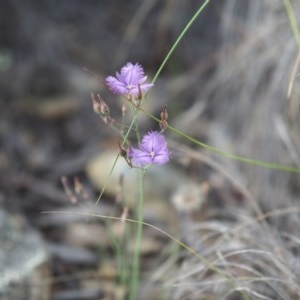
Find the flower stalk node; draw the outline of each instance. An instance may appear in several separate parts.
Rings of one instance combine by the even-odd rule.
[[[131,160],[128,156],[127,151],[122,145],[119,139],[118,141],[119,151],[119,155],[124,158],[127,163],[130,167],[133,167]]]

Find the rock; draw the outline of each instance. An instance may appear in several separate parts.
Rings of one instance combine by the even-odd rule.
[[[24,222],[19,218],[15,218],[7,214],[4,210],[0,209],[0,275],[0,299],[5,300],[44,300],[48,299],[48,285],[42,282],[46,275],[47,267],[46,265],[47,255],[46,249],[43,242],[38,233],[32,230],[25,230]]]
[[[205,201],[205,197],[206,190],[200,182],[195,181],[190,178],[180,168],[175,167],[170,163],[163,166],[152,166],[146,171],[145,182],[145,194],[144,221],[151,224],[154,224],[162,230],[171,231],[176,227],[174,227],[179,221],[177,212],[185,211],[189,212],[194,211],[201,210],[201,204]],[[89,161],[86,167],[87,174],[91,181],[100,191],[105,185],[105,195],[110,196],[117,201],[124,201],[122,205],[126,206],[133,210],[137,207],[137,203],[139,190],[139,181],[141,177],[141,170],[134,168],[130,168],[126,162],[122,157],[119,158],[111,175],[109,174],[116,158],[118,150],[113,148],[109,150],[103,150],[102,153],[96,156]],[[123,182],[121,188],[120,182]],[[124,179],[120,180],[121,176]]]
[[[68,225],[64,231],[63,238],[66,243],[80,247],[97,247],[106,248],[110,246],[111,244],[110,238],[108,234],[107,230],[102,224],[98,223],[84,222],[86,223],[77,223],[79,222]]]

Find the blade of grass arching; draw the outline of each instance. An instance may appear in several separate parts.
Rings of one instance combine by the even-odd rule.
[[[300,173],[300,168],[294,167],[268,162],[258,160],[233,154],[228,152],[226,152],[214,147],[199,141],[180,131],[173,127],[168,125],[168,128],[179,135],[200,146],[210,151],[221,155],[225,157],[239,161],[245,163],[259,166],[271,169],[279,170],[289,172]]]
[[[191,142],[197,145],[210,151],[231,159],[232,159],[245,163],[259,166],[271,169],[279,170],[294,173],[300,173],[300,168],[296,167],[292,167],[284,165],[268,162],[258,160],[233,154],[228,152],[226,152],[214,147],[197,140],[194,138],[175,128],[169,125],[166,127],[175,133],[185,138]],[[140,110],[157,122],[161,121],[153,115],[142,108],[140,108]]]
[[[199,8],[194,15],[190,20],[181,33],[169,51],[166,56],[155,75],[152,81],[153,84],[157,79],[163,69],[173,53],[178,46],[181,41],[186,34],[189,30],[190,28],[209,3],[210,1],[211,0],[206,0]]]
[[[81,212],[59,211],[45,211],[40,213],[51,214],[72,214],[84,216],[93,217],[110,220],[121,220],[125,221],[129,223],[138,224],[149,227],[167,237],[196,257],[204,264],[205,264],[207,268],[219,274],[222,278],[230,283],[232,287],[238,289],[238,288],[234,279],[232,276],[216,266],[211,262],[192,248],[183,242],[177,239],[173,236],[167,232],[151,224],[146,222],[142,222],[138,220],[125,218],[123,219],[119,217],[109,216],[104,215],[92,214],[89,212]],[[242,290],[238,292],[240,292],[244,299],[248,300],[252,299],[245,293],[246,292]]]
[[[291,27],[293,31],[296,42],[298,47],[298,51],[300,52],[300,33],[299,28],[296,17],[294,13],[294,11],[290,0],[284,0],[284,2],[286,10],[290,23]]]

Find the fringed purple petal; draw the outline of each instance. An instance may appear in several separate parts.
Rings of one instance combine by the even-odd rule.
[[[127,89],[126,85],[120,81],[116,78],[112,76],[108,76],[105,81],[109,89],[110,90],[114,93],[119,94],[126,94],[128,90]]]
[[[143,151],[139,149],[131,148],[129,152],[129,156],[132,161],[136,166],[143,167],[152,163],[152,159],[150,155],[146,152]]]
[[[124,81],[127,85],[132,86],[137,86],[144,77],[144,72],[142,67],[137,63],[134,65],[131,63],[127,63],[121,70],[121,74]]]
[[[163,152],[159,153],[154,156],[153,161],[154,164],[163,165],[170,161],[170,158],[168,150],[167,152]]]
[[[132,148],[130,152],[130,156],[135,165],[140,166],[145,166],[149,164],[155,164],[162,165],[166,163],[170,160],[170,154],[165,137],[160,133],[156,131],[152,131],[144,136],[139,146],[139,149]]]
[[[138,95],[141,89],[142,92],[147,92],[154,85],[151,83],[143,83],[147,80],[147,76],[144,75],[144,71],[142,67],[137,63],[133,65],[132,63],[128,63],[121,69],[120,73],[116,72],[116,77],[110,76],[106,78],[106,82],[110,90],[115,93],[121,94],[125,94]]]

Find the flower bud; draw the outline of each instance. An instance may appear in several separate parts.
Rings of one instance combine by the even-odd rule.
[[[93,109],[96,114],[101,114],[101,107],[100,103],[96,100],[94,93],[91,93],[91,97],[93,106]]]
[[[168,117],[168,114],[167,107],[165,104],[160,115],[161,119],[162,120],[167,121]]]
[[[159,123],[159,124],[161,131],[162,132],[163,132],[167,129],[168,125],[167,118],[168,120],[168,114],[167,107],[165,104],[160,115],[161,119]]]
[[[110,109],[106,102],[99,96],[101,95],[98,95],[98,97],[100,101],[100,106],[102,115],[104,115],[109,116],[110,113]]]
[[[93,104],[93,109],[96,114],[100,114],[104,116],[109,116],[110,112],[109,106],[107,104],[101,97],[100,94],[97,94],[97,98],[99,99],[96,99],[94,93],[91,93],[91,97]]]

